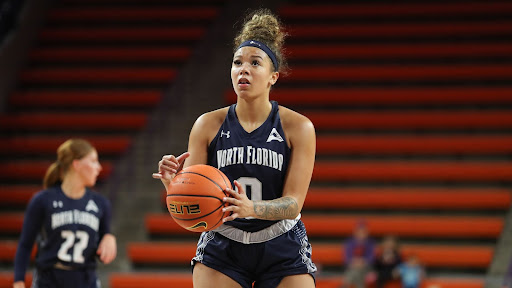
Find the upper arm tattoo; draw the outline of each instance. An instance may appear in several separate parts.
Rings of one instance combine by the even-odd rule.
[[[282,197],[277,199],[265,201],[254,201],[254,211],[257,216],[257,218],[267,220],[275,220],[290,219],[295,217],[298,213],[298,205],[295,199],[291,197]]]

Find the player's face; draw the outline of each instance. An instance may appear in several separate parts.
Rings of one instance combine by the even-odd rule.
[[[82,158],[78,160],[77,167],[77,172],[85,185],[85,186],[90,187],[95,185],[97,177],[102,169],[102,167],[99,162],[98,155],[96,150],[92,150],[92,151]]]
[[[279,72],[273,72],[273,66],[272,62],[266,53],[261,49],[254,47],[247,46],[241,48],[235,52],[232,65],[231,72],[232,83],[235,91],[239,97],[248,96],[258,96],[262,94],[267,94],[273,84],[275,84],[279,76]]]

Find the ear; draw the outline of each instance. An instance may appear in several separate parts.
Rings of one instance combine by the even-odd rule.
[[[72,168],[76,171],[79,170],[80,164],[80,160],[78,159],[74,159],[71,164]]]
[[[279,77],[279,72],[272,72],[272,74],[270,80],[270,84],[273,85],[276,83]]]

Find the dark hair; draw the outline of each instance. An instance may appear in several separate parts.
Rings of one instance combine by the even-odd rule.
[[[234,40],[234,48],[235,50],[244,42],[248,40],[255,40],[263,43],[270,48],[275,55],[278,62],[278,66],[281,71],[286,71],[287,67],[286,61],[284,57],[284,51],[283,46],[285,37],[287,36],[278,18],[268,9],[259,9],[248,15],[245,20],[241,30]],[[280,71],[274,71],[279,73]]]
[[[69,139],[60,145],[57,151],[57,160],[53,163],[50,166],[47,170],[43,182],[43,186],[45,189],[49,187],[53,186],[61,182],[63,176],[69,169],[73,161],[73,160],[80,159],[84,157],[88,154],[95,149],[88,141],[81,139]]]

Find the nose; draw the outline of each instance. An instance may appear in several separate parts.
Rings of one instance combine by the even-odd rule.
[[[248,75],[249,73],[248,64],[244,63],[245,64],[242,64],[240,68],[239,75]]]

